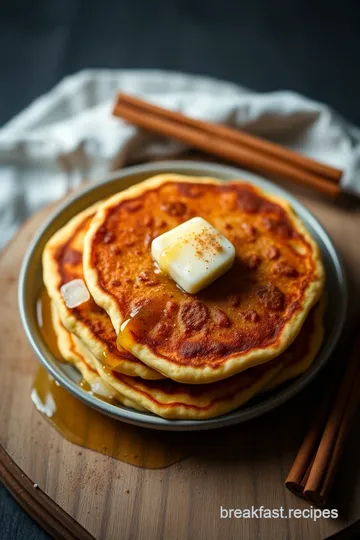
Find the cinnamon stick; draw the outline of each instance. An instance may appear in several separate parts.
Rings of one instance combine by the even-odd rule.
[[[353,353],[349,362],[333,405],[330,409],[330,413],[326,416],[327,405],[322,407],[304,440],[284,485],[296,495],[303,496],[311,502],[320,506],[326,504],[337,469],[345,442],[353,419],[360,402],[359,384],[360,380],[360,338],[357,338]]]
[[[116,112],[117,105],[129,105],[156,115],[176,122],[181,124],[199,129],[210,134],[214,134],[227,140],[235,142],[264,153],[277,159],[280,158],[292,165],[296,165],[313,173],[323,177],[337,184],[340,182],[342,171],[338,169],[325,164],[321,163],[280,145],[266,140],[258,136],[255,136],[241,130],[234,129],[224,125],[214,124],[201,120],[186,116],[176,111],[165,109],[143,100],[135,96],[119,92],[114,110]]]
[[[310,484],[306,484],[304,491],[304,495],[309,501],[319,505],[325,505],[328,499],[333,482],[340,462],[340,458],[353,420],[359,406],[360,400],[360,394],[356,383],[355,382],[349,402],[349,404],[345,411],[333,450],[324,476],[322,480],[321,487],[317,487],[315,483],[312,489]]]
[[[298,166],[268,153],[264,153],[261,149],[241,144],[218,133],[219,126],[208,124],[211,128],[204,130],[201,125],[197,125],[198,121],[191,119],[191,123],[196,125],[189,125],[189,119],[181,123],[178,118],[172,118],[174,113],[158,113],[158,108],[148,104],[144,107],[137,103],[135,104],[122,101],[121,96],[115,105],[113,114],[144,129],[179,140],[191,146],[264,174],[270,174],[310,186],[332,197],[336,197],[340,192],[339,186],[325,177]]]
[[[332,393],[329,393],[326,400],[323,400],[321,405],[310,428],[305,437],[285,482],[285,486],[294,494],[300,496],[304,496],[304,488],[310,473],[311,469],[319,442],[320,442],[327,415],[329,410]]]

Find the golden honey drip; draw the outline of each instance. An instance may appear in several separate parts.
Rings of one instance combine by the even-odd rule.
[[[51,377],[44,368],[40,367],[37,372],[32,390],[32,399],[39,412],[68,440],[75,444],[97,451],[136,466],[152,469],[166,467],[190,455],[189,446],[184,440],[184,434],[179,433],[151,430],[123,423],[106,416],[89,407],[68,392]],[[62,359],[57,345],[56,336],[51,321],[50,299],[44,292],[39,300],[40,310],[39,322],[44,340],[55,357]],[[84,391],[89,391],[89,385],[83,380],[80,385]]]
[[[138,339],[140,341],[151,332],[151,331],[161,318],[167,301],[159,298],[157,302],[153,301],[142,306],[125,321],[121,326],[117,339],[117,345],[118,349],[124,348],[130,350],[133,344],[134,340]]]

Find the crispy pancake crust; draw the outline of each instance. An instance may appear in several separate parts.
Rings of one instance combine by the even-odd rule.
[[[297,335],[309,311],[319,298],[324,284],[324,272],[318,247],[300,220],[285,201],[266,195],[257,188],[242,182],[223,182],[210,178],[195,178],[166,174],[152,178],[115,195],[100,206],[85,237],[84,248],[84,273],[87,285],[96,303],[107,311],[117,332],[124,321],[131,319],[121,334],[121,344],[145,363],[174,380],[195,384],[217,381],[274,358],[287,348]],[[180,290],[171,278],[155,270],[150,251],[151,239],[197,215],[207,220],[236,246],[236,258],[232,269],[214,283],[196,295],[189,295]]]
[[[99,205],[95,205],[80,213],[50,239],[43,252],[43,272],[44,282],[49,295],[53,302],[64,326],[84,342],[93,355],[100,361],[115,369],[132,376],[138,376],[151,379],[162,378],[163,376],[138,360],[129,352],[125,350],[119,351],[116,345],[116,334],[107,313],[96,304],[92,299],[76,308],[70,310],[66,305],[60,291],[61,286],[65,283],[74,279],[83,279],[82,257],[84,236]]]

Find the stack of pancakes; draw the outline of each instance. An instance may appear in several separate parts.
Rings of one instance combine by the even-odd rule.
[[[172,419],[204,419],[224,414],[241,406],[259,392],[272,388],[304,372],[312,363],[320,347],[323,335],[323,304],[324,272],[318,246],[287,202],[268,195],[251,185],[240,181],[223,183],[211,178],[196,178],[167,174],[149,179],[100,202],[77,215],[48,241],[43,254],[44,283],[52,302],[53,323],[62,357],[77,367],[93,392],[134,408]],[[203,217],[232,242],[236,250],[235,263],[228,272],[196,295],[187,294],[168,276],[160,271],[151,258],[151,243],[154,238],[195,216]],[[76,279],[84,280],[91,299],[71,309],[67,306],[60,287]]]

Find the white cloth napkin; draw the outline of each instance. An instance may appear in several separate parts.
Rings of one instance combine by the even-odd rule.
[[[159,138],[142,134],[136,129],[110,116],[115,93],[119,90],[136,94],[163,106],[179,110],[190,116],[245,128],[251,132],[279,142],[344,170],[343,187],[360,194],[360,130],[349,124],[327,106],[288,91],[260,94],[233,84],[203,77],[170,72],[135,70],[87,70],[66,78],[51,91],[38,99],[0,130],[0,248],[8,241],[22,222],[36,210],[64,195],[69,188],[77,186],[86,175],[96,179],[108,169],[110,163],[123,163],[131,158],[145,158],[150,155],[172,153],[183,146]]]

